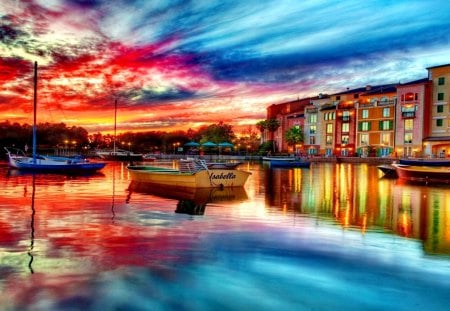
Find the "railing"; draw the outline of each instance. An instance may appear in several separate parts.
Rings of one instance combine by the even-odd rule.
[[[402,118],[415,118],[415,112],[402,112]]]

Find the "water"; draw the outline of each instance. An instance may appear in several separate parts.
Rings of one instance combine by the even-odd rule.
[[[450,298],[450,186],[435,187],[407,184],[391,179],[382,179],[375,166],[344,164],[315,164],[309,169],[270,169],[259,163],[246,163],[240,167],[253,172],[244,189],[187,193],[165,192],[160,189],[131,185],[126,168],[122,163],[110,163],[99,175],[71,177],[59,175],[23,175],[9,172],[4,162],[0,169],[0,310],[249,310],[448,310]]]

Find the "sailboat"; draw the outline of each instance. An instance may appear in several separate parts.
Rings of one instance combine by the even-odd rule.
[[[130,150],[128,151],[121,149],[116,148],[116,139],[117,119],[117,98],[115,101],[114,128],[113,150],[97,150],[96,155],[102,159],[106,160],[121,161],[139,161],[143,160],[143,154],[139,153],[135,153]]]
[[[38,155],[36,151],[37,147],[37,140],[36,136],[37,126],[37,61],[34,64],[34,85],[33,108],[33,122],[32,153],[31,157],[27,155],[21,150],[9,147],[4,147],[8,157],[9,165],[11,168],[36,172],[43,172],[62,173],[79,174],[93,172],[100,170],[105,167],[106,163],[104,162],[91,162],[84,158],[78,158],[47,156]]]

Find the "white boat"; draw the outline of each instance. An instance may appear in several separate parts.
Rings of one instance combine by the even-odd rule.
[[[113,150],[97,150],[96,155],[102,159],[106,160],[117,161],[142,161],[143,157],[143,153],[135,153],[130,150],[128,151],[116,148],[116,142],[117,120],[117,100],[115,100],[114,111],[114,127]]]
[[[141,161],[143,158],[143,154],[139,153],[135,153],[131,151],[128,151],[120,149],[114,149],[112,150],[100,150],[96,151],[96,155],[102,159],[106,160],[119,161]]]
[[[36,136],[37,126],[36,122],[37,110],[37,62],[34,63],[34,87],[33,110],[33,130],[32,157],[26,155],[23,151],[16,148],[6,147],[5,148],[8,158],[8,162],[10,167],[15,169],[41,172],[64,173],[76,174],[97,171],[103,168],[107,164],[102,162],[90,162],[89,160],[82,158],[76,158],[38,155],[36,151],[37,147],[37,140]]]
[[[209,188],[240,187],[244,186],[251,173],[246,171],[234,169],[209,169],[204,162],[185,160],[180,162],[180,169],[165,168],[161,167],[140,165],[127,167],[132,181],[150,183],[148,184],[163,185],[176,187],[197,188]]]

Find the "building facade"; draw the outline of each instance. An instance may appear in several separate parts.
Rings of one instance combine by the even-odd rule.
[[[273,134],[263,133],[263,141],[273,139],[279,151],[326,156],[387,156],[410,157],[450,157],[450,64],[427,68],[429,77],[402,84],[392,84],[361,87],[330,95],[311,97],[267,107],[267,117],[277,119],[281,126]],[[285,131],[294,126],[303,127],[304,141],[302,145],[290,146],[285,141]]]

